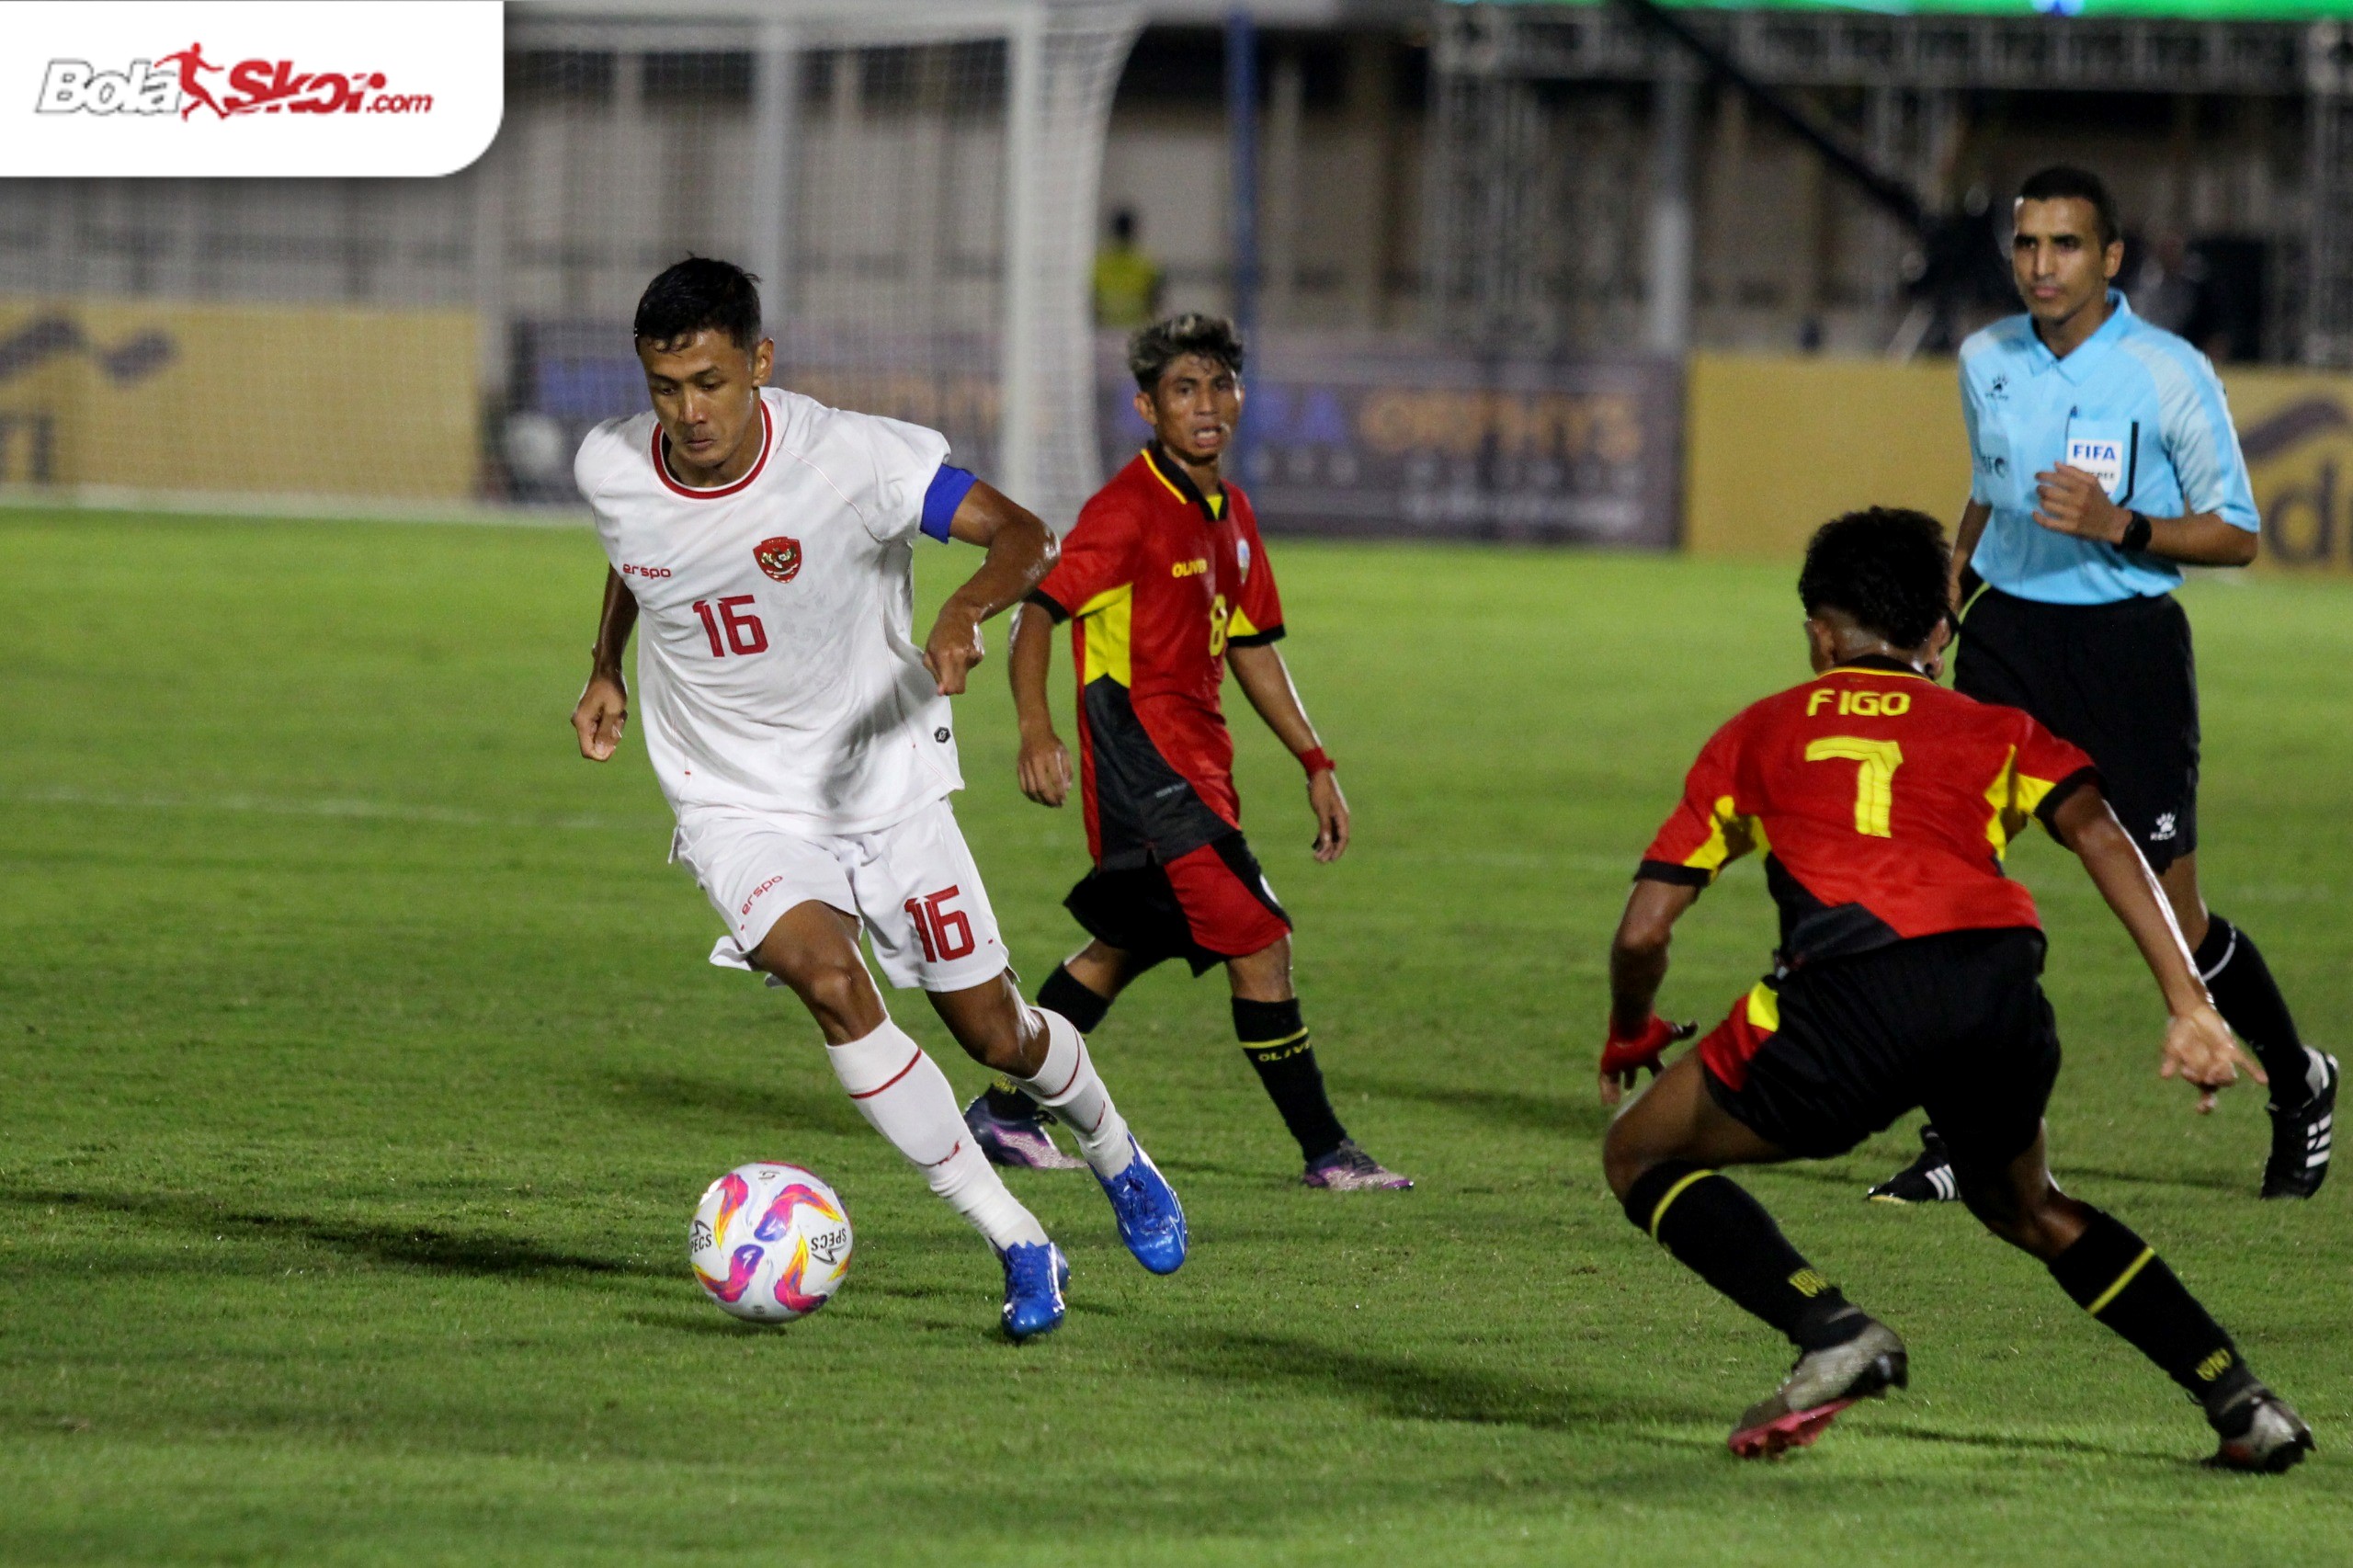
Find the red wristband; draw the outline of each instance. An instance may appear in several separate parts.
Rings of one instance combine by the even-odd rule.
[[[1319,772],[1335,770],[1336,766],[1324,748],[1318,746],[1299,755],[1298,759],[1310,778]]]

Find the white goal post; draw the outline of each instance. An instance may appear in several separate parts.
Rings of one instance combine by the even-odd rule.
[[[964,462],[1063,528],[1098,481],[1089,284],[1109,98],[1142,17],[1139,0],[520,0],[507,8],[506,119],[489,153],[471,169],[436,181],[0,181],[0,485],[51,495],[96,489],[341,496],[350,505],[570,500],[569,449],[593,419],[643,405],[630,367],[628,316],[646,278],[688,252],[734,258],[759,276],[784,385],[942,428]],[[316,460],[289,465],[282,444],[241,442],[239,420],[300,423]]]

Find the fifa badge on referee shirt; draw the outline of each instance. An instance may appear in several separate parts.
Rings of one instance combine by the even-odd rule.
[[[2125,442],[2117,437],[2072,436],[2067,440],[2065,464],[2091,474],[2112,497],[2123,482],[2125,475]]]

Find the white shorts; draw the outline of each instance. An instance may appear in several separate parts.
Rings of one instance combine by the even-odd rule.
[[[672,858],[685,862],[730,929],[710,955],[713,964],[749,969],[743,956],[756,949],[782,914],[803,902],[817,901],[861,921],[883,974],[895,987],[949,993],[983,983],[1008,968],[1008,956],[975,864],[944,797],[892,826],[874,832],[837,835],[809,833],[772,815],[722,807],[689,807],[679,815]]]

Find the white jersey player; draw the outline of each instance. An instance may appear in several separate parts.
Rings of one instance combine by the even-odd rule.
[[[601,762],[616,751],[627,710],[621,652],[641,621],[638,676],[648,755],[677,819],[672,855],[689,868],[726,926],[711,961],[761,971],[797,993],[822,1029],[832,1068],[861,1112],[990,1243],[1006,1266],[1005,1328],[1017,1340],[1051,1331],[1062,1319],[1066,1263],[975,1146],[944,1074],[891,1018],[857,948],[861,925],[892,984],[922,988],[965,1051],[1053,1106],[1109,1195],[1123,1240],[1145,1267],[1165,1275],[1184,1260],[1187,1228],[1176,1196],[1133,1140],[1070,1022],[1021,1001],[986,894],[947,798],[961,787],[949,703],[984,653],[980,623],[1019,600],[1054,562],[1055,544],[1040,520],[946,460],[949,443],[936,432],[767,388],[774,345],[761,336],[756,281],[730,263],[697,257],[670,267],[650,284],[638,306],[634,334],[654,410],[598,426],[583,442],[574,468],[610,563],[589,681],[573,718],[584,756]],[[912,638],[911,556],[919,535],[985,546],[985,562],[946,604],[924,645]]]

